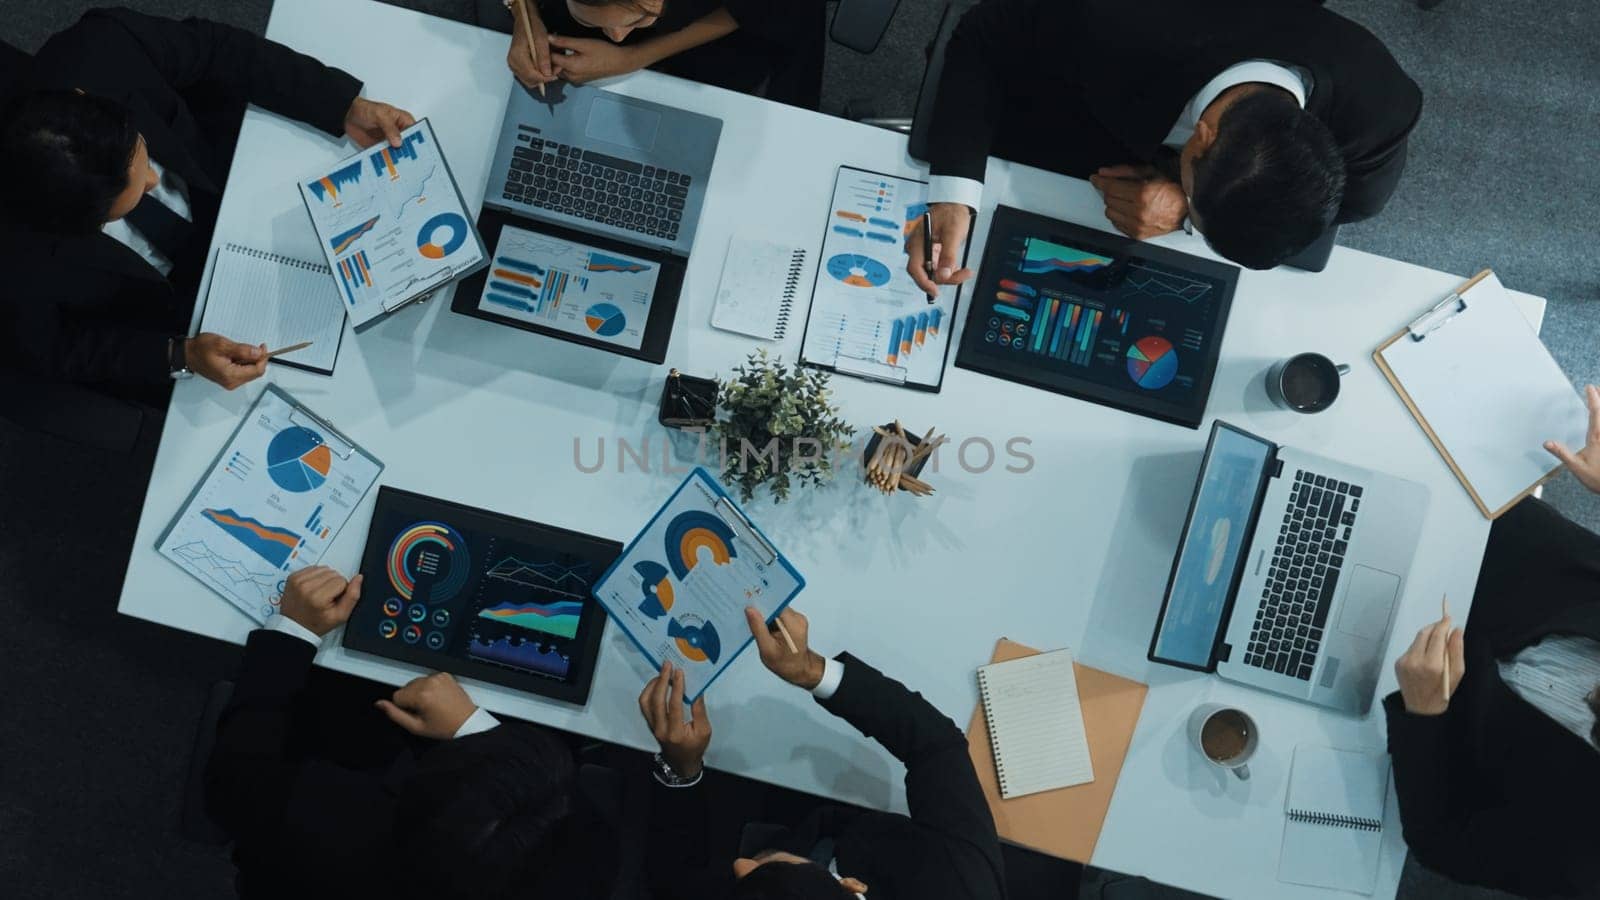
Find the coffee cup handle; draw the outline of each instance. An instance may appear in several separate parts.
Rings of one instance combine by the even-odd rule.
[[[1240,780],[1246,781],[1250,779],[1250,773],[1248,765],[1241,765],[1230,769]]]
[[[1349,375],[1351,369],[1350,365],[1345,364],[1336,364],[1336,370],[1340,376]]]

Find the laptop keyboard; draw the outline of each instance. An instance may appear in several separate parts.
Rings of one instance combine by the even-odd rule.
[[[691,181],[690,175],[544,139],[525,125],[518,135],[518,142],[503,191],[503,200],[509,200],[670,241],[677,240]]]
[[[1301,470],[1296,473],[1269,570],[1268,578],[1245,652],[1245,664],[1309,682],[1319,652],[1331,603],[1334,597],[1363,492],[1362,487]]]

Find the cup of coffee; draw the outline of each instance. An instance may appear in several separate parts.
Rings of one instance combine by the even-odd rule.
[[[1241,780],[1248,780],[1250,775],[1247,763],[1256,750],[1259,743],[1258,729],[1253,719],[1241,710],[1220,704],[1204,704],[1193,711],[1189,718],[1187,730],[1194,745],[1212,765],[1230,771]]]
[[[1266,387],[1268,395],[1274,404],[1282,408],[1303,413],[1321,412],[1331,406],[1340,392],[1340,376],[1350,373],[1349,365],[1337,364],[1321,354],[1308,352],[1295,355],[1272,366],[1266,374]]]

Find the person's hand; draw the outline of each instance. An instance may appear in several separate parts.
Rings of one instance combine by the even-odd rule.
[[[551,63],[557,75],[567,81],[579,85],[599,79],[628,73],[643,67],[643,60],[635,46],[619,45],[606,40],[550,35]]]
[[[712,732],[703,695],[692,704],[687,722],[683,710],[685,691],[683,670],[672,665],[670,661],[665,660],[659,674],[646,684],[639,698],[640,710],[659,746],[662,756],[675,773],[682,778],[692,779],[703,770],[703,758],[711,740]]]
[[[359,598],[363,576],[359,575],[348,581],[334,569],[326,566],[312,566],[289,575],[280,603],[281,614],[321,637],[348,620]]]
[[[512,10],[513,19],[512,40],[507,59],[508,66],[517,80],[526,87],[532,89],[555,80],[557,76],[552,61],[552,49],[549,44],[549,34],[532,0],[523,0],[523,5],[526,10],[528,26],[531,32],[523,27],[522,16]],[[538,51],[537,65],[530,53],[530,46]]]
[[[770,627],[754,607],[745,607],[747,622],[758,647],[760,659],[767,668],[786,682],[807,690],[813,689],[821,682],[827,660],[808,647],[808,623],[807,618],[791,607],[786,607]],[[793,640],[796,650],[791,651],[777,628],[776,622],[781,622]]]
[[[388,104],[357,97],[352,103],[345,117],[345,132],[360,148],[367,148],[385,139],[391,147],[401,147],[401,132],[417,123],[415,118],[408,112]]]
[[[1102,195],[1106,203],[1105,215],[1123,234],[1141,240],[1171,232],[1179,229],[1188,213],[1188,202],[1181,185],[1160,175],[1150,166],[1119,165],[1100,168],[1090,179],[1091,183]]]
[[[915,283],[930,297],[936,297],[942,284],[962,284],[975,274],[970,268],[960,267],[960,252],[967,239],[971,224],[972,209],[961,203],[931,203],[928,208],[934,231],[933,242],[934,272],[930,273],[925,270],[924,243],[926,239],[920,220],[909,234],[906,243],[908,258],[907,270]]]
[[[413,680],[395,691],[391,700],[378,700],[375,705],[386,714],[390,720],[413,735],[440,740],[450,740],[478,707],[448,672],[437,672]]]
[[[269,359],[266,345],[253,346],[234,341],[209,331],[184,340],[185,364],[189,370],[231,391],[265,374]]]
[[[1447,616],[1421,629],[1411,647],[1397,661],[1395,667],[1398,682],[1406,710],[1413,714],[1431,716],[1444,713],[1464,674],[1464,632],[1458,628],[1451,630],[1451,617]],[[1449,679],[1448,695],[1445,686],[1445,675],[1447,662]]]
[[[1593,385],[1588,385],[1585,392],[1589,413],[1589,423],[1585,446],[1575,453],[1558,441],[1546,441],[1545,449],[1559,459],[1583,485],[1593,492],[1600,493],[1600,389]]]

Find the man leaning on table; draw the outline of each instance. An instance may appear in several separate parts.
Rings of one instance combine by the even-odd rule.
[[[901,900],[993,900],[1006,896],[999,838],[960,729],[918,694],[847,653],[828,660],[809,648],[807,618],[790,608],[779,615],[797,650],[791,651],[751,608],[746,613],[764,665],[786,682],[810,692],[821,705],[885,747],[905,765],[909,816],[832,807],[817,811],[768,850],[729,862],[713,858],[717,836],[707,834],[707,798],[701,780],[713,777],[701,765],[712,734],[704,697],[697,699],[685,720],[683,672],[667,663],[639,696],[640,709],[660,745],[652,804],[648,867],[656,900],[847,900],[860,896]]]
[[[1455,879],[1531,897],[1600,897],[1600,674],[1600,537],[1563,517],[1543,501],[1529,497],[1494,522],[1465,630],[1452,628],[1448,616],[1422,630],[1395,667],[1401,689],[1384,700],[1404,836],[1419,862]],[[1577,452],[1553,443],[1547,446],[1587,488],[1600,495],[1600,388],[1586,389],[1591,418],[1586,446]]]
[[[290,575],[279,613],[250,634],[229,703],[221,714],[206,774],[206,808],[234,842],[238,893],[245,898],[472,898],[560,897],[564,900],[609,900],[617,856],[615,833],[576,788],[572,750],[553,734],[522,723],[501,723],[476,705],[447,673],[419,677],[397,690],[312,666],[323,637],[347,620],[360,595],[361,578],[348,581],[332,569],[318,566]]]
[[[360,97],[361,83],[345,72],[233,27],[198,19],[175,21],[119,9],[101,9],[47,40],[10,92],[0,127],[0,265],[8,276],[0,304],[0,365],[21,376],[83,385],[160,406],[173,378],[197,373],[230,390],[264,373],[267,347],[251,345],[251,335],[186,334],[243,114],[251,103],[364,146],[397,137],[414,119],[405,111]]]
[[[1231,0],[1225,4],[1181,0],[984,0],[964,16],[948,42],[929,134],[932,216],[937,254],[934,276],[924,273],[921,229],[911,236],[910,273],[927,292],[972,276],[958,266],[973,210],[979,208],[988,155],[1089,179],[1104,198],[1106,217],[1120,230],[1140,240],[1184,228],[1198,230],[1217,253],[1251,269],[1271,268],[1317,241],[1330,225],[1368,218],[1382,209],[1398,183],[1406,158],[1407,139],[1421,112],[1421,91],[1371,32],[1309,0]]]

